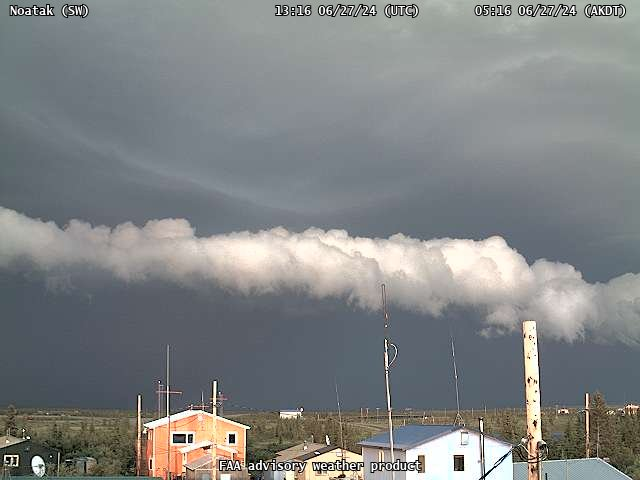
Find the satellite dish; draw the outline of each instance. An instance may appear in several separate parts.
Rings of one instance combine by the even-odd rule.
[[[46,466],[44,461],[42,457],[35,455],[36,456],[32,457],[31,463],[31,467],[34,474],[39,477],[43,477],[45,475],[46,471]]]

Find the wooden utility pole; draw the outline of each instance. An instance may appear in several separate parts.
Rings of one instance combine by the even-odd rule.
[[[523,324],[524,364],[525,390],[526,416],[527,427],[528,473],[528,480],[541,480],[540,471],[541,460],[540,449],[540,445],[542,441],[540,395],[539,369],[538,354],[536,321],[526,320]]]
[[[141,476],[141,433],[142,428],[141,423],[141,396],[142,395],[138,394],[137,399],[137,411],[136,434],[136,476]]]
[[[590,458],[590,403],[589,394],[588,391],[585,395],[585,458]]]
[[[156,389],[157,396],[157,418],[160,418],[162,415],[162,395],[164,392],[163,387],[161,380],[157,380],[157,391]]]
[[[217,443],[217,380],[213,380],[212,385],[212,412],[213,416],[212,423],[212,442],[211,449],[212,457],[211,476],[211,480],[217,480],[217,463],[216,459]]]

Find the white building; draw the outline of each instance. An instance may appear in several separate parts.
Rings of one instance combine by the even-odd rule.
[[[409,425],[394,428],[394,460],[420,465],[417,470],[396,471],[394,480],[476,480],[481,477],[480,446],[480,433],[460,426],[446,425]],[[360,442],[364,464],[364,480],[391,480],[391,471],[371,471],[382,462],[390,462],[389,433],[385,432]],[[492,437],[484,435],[485,472],[492,468],[499,459],[506,455],[504,460],[490,475],[490,480],[513,480],[513,473],[511,449],[512,445]]]
[[[343,480],[363,480],[362,470],[361,466],[358,470],[334,470],[315,468],[324,463],[331,465],[342,461],[354,465],[362,465],[362,456],[358,454],[334,445],[330,445],[304,442],[284,450],[277,452],[274,461],[282,467],[288,465],[292,466],[296,465],[295,469],[268,469],[264,474],[264,480],[329,480],[339,478]]]
[[[280,410],[279,413],[280,418],[285,419],[292,419],[301,418],[302,416],[303,408],[301,407],[297,409]]]

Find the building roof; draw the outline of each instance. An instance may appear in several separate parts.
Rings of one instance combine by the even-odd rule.
[[[281,462],[292,460],[312,450],[316,450],[322,448],[326,446],[326,444],[318,443],[306,443],[307,447],[308,448],[304,449],[305,443],[300,443],[289,448],[276,452],[276,461]]]
[[[340,448],[334,445],[326,445],[318,449],[308,450],[303,454],[297,457],[296,456],[296,460],[302,461],[306,461],[328,452],[336,450]]]
[[[441,436],[463,428],[464,427],[453,425],[408,425],[400,427],[393,428],[394,449],[405,450],[417,445],[433,440]],[[386,431],[359,442],[360,446],[383,447],[389,447],[389,432]]]
[[[185,468],[192,470],[207,468],[211,468],[211,462],[212,458],[211,455],[205,455],[190,462],[185,464]]]
[[[631,478],[599,458],[585,458],[581,459],[555,460],[542,461],[542,478],[549,480],[631,480]],[[513,476],[514,480],[527,480],[527,462],[519,462],[513,464]]]
[[[214,444],[209,440],[205,440],[189,445],[188,445],[179,449],[180,453],[186,453],[202,448],[209,448]],[[238,452],[237,450],[231,447],[223,445],[216,445],[216,450],[223,450],[232,453],[237,454]]]
[[[304,462],[308,460],[316,457],[325,453],[340,449],[338,446],[315,443],[307,443],[304,449],[305,443],[302,443],[276,453],[275,462],[280,463],[291,461],[300,461]]]
[[[394,444],[394,450],[406,450],[433,440],[450,433],[460,430],[465,430],[478,435],[478,431],[457,425],[409,425],[393,428]],[[364,447],[370,447],[389,448],[389,432],[387,431],[381,433],[357,443]],[[485,437],[489,438],[506,445],[511,445],[502,440],[485,434]]]
[[[203,410],[186,410],[171,415],[171,422],[177,421],[196,415],[205,415],[213,419],[213,414],[210,413]],[[167,416],[160,418],[144,424],[144,427],[151,429],[155,429],[156,428],[167,424]],[[228,419],[217,415],[217,420],[225,422],[245,429],[246,430],[250,429],[250,427],[246,425]]]
[[[193,470],[207,470],[211,469],[212,458],[210,454],[206,454],[184,465],[186,469]],[[225,459],[222,457],[218,456],[218,459]]]
[[[29,439],[23,438],[15,437],[11,435],[7,435],[5,436],[0,436],[0,449],[13,445],[27,441]]]
[[[209,448],[214,443],[209,440],[205,440],[203,441],[197,442],[186,446],[179,449],[180,453],[187,453],[194,450],[201,448]]]

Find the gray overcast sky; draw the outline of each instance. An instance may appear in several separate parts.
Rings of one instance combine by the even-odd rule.
[[[639,154],[640,10],[630,5],[626,18],[585,19],[580,2],[576,18],[478,18],[469,1],[422,1],[417,19],[386,19],[381,12],[374,18],[275,18],[273,3],[253,1],[162,2],[90,2],[87,19],[62,19],[56,2],[57,18],[10,18],[6,3],[0,12],[0,206],[65,225],[72,218],[111,225],[165,217],[187,218],[201,235],[284,226],[295,231],[310,227],[343,228],[356,235],[385,237],[400,231],[415,238],[450,237],[478,239],[500,234],[531,262],[541,257],[571,263],[591,282],[603,282],[627,272],[640,273],[640,158]],[[0,377],[0,402],[33,405],[129,406],[139,390],[153,407],[152,385],[162,373],[164,343],[174,343],[174,383],[186,391],[185,402],[196,401],[212,376],[217,375],[233,404],[254,408],[291,407],[332,408],[334,376],[348,407],[383,405],[379,314],[360,311],[337,300],[315,300],[296,295],[239,296],[220,290],[193,291],[160,282],[130,285],[97,274],[57,280],[15,267],[0,271],[4,364]],[[523,395],[519,337],[512,335],[489,339],[479,336],[473,309],[452,309],[441,319],[404,311],[393,311],[394,333],[402,351],[392,378],[397,405],[428,408],[454,405],[448,354],[449,324],[456,334],[464,405],[519,405]],[[612,401],[640,400],[637,367],[638,349],[590,340],[576,343],[542,342],[543,402],[579,403],[583,391],[601,389]]]

